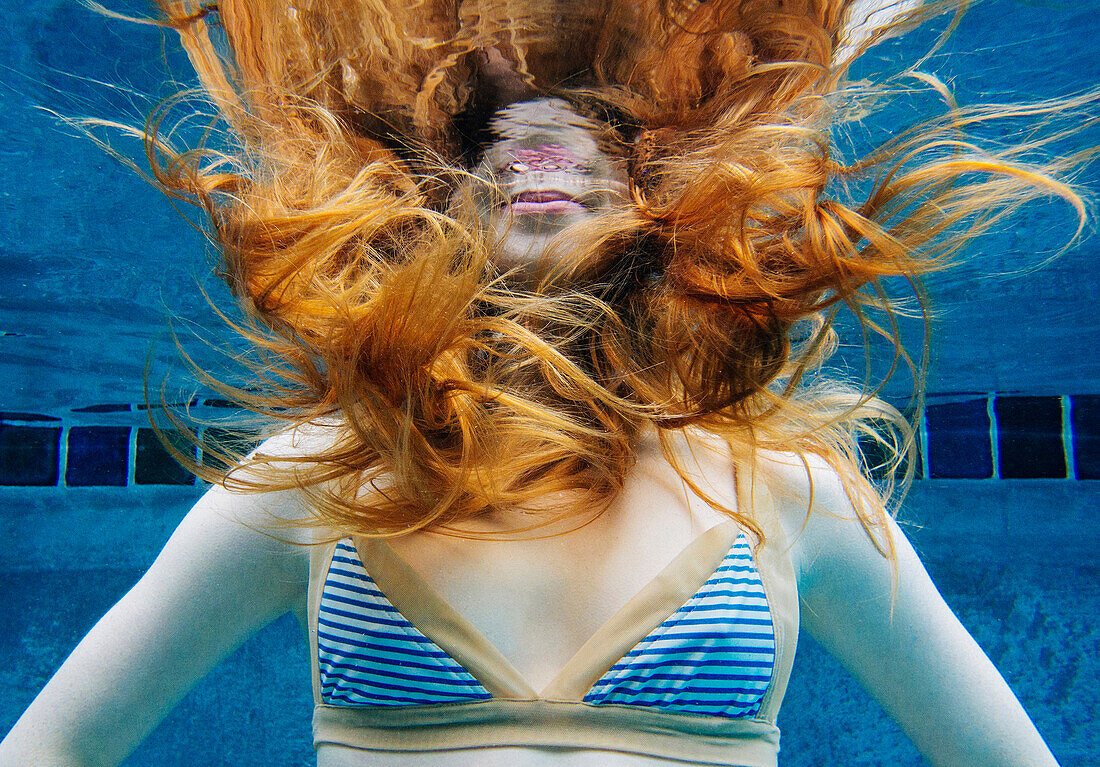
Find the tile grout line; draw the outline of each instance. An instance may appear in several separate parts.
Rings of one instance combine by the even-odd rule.
[[[67,487],[67,482],[66,478],[68,465],[68,444],[69,432],[71,427],[67,420],[63,420],[59,438],[57,468],[58,472],[57,487]]]
[[[1073,409],[1072,398],[1068,395],[1060,395],[1061,406],[1062,428],[1062,440],[1063,452],[1066,464],[1066,479],[1073,480],[1078,480],[1072,426],[1072,419]]]
[[[920,457],[922,473],[922,479],[931,479],[929,456],[929,436],[927,420],[927,406],[921,408],[921,413],[918,422],[918,436],[920,451],[919,455]]]
[[[138,441],[138,428],[132,426],[129,427],[127,451],[127,471],[126,486],[132,486],[136,484],[137,443]]]
[[[991,393],[987,395],[986,404],[986,410],[989,421],[990,451],[992,466],[992,475],[990,479],[997,480],[1001,479],[1000,472],[999,431],[996,415],[995,401],[996,397],[996,393]]]
[[[204,466],[207,459],[205,444],[206,434],[211,426],[204,425],[195,428],[195,436],[197,439],[197,444],[195,445],[196,455],[196,461],[199,466]],[[196,475],[193,478],[193,484],[198,485],[203,481]]]

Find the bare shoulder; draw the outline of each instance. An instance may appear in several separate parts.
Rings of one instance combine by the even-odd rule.
[[[800,582],[800,588],[829,568],[859,559],[886,564],[882,551],[891,548],[887,539],[900,535],[892,521],[883,514],[881,522],[872,535],[857,514],[853,499],[870,504],[878,502],[869,496],[859,499],[859,494],[869,492],[869,485],[846,482],[836,468],[818,455],[759,451],[755,465],[758,481],[763,481],[774,499],[777,517],[789,545],[790,555]]]
[[[847,487],[836,469],[823,458],[817,455],[770,451],[758,451],[754,469],[776,501],[776,509],[785,530],[801,528],[813,514],[821,514],[857,520],[850,494],[860,489]]]
[[[272,479],[283,485],[287,484],[297,471],[306,471],[311,458],[331,448],[337,440],[340,423],[334,419],[312,422],[282,431],[266,439],[251,452],[239,466],[229,473],[225,481],[212,487],[203,501],[225,516],[257,531],[266,531],[293,544],[307,544],[316,541],[323,534],[312,521],[313,515],[306,492],[296,487],[281,489],[263,489],[273,486]]]

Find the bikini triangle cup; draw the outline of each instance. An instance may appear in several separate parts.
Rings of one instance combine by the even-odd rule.
[[[696,540],[589,640],[544,691],[536,693],[505,657],[386,546],[362,540],[374,578],[367,574],[350,542],[338,544],[319,610],[322,691],[325,702],[337,705],[417,705],[496,697],[518,699],[581,699],[590,704],[617,703],[732,717],[755,715],[770,680],[774,655],[774,638],[766,598],[745,537],[731,524],[718,526]],[[712,553],[725,551],[715,567]],[[684,600],[685,586],[695,590]]]

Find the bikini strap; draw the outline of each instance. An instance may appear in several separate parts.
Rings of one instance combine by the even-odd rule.
[[[795,657],[799,627],[799,606],[796,577],[790,554],[789,544],[778,519],[775,500],[759,472],[739,461],[735,466],[739,510],[755,522],[763,532],[763,546],[758,540],[755,549],[757,567],[769,605],[775,639],[775,656],[772,680],[762,701],[757,719],[774,724],[784,696]]]

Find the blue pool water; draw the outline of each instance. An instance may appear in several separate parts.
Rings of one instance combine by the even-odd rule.
[[[176,357],[165,337],[166,317],[217,335],[220,327],[201,297],[201,288],[224,300],[202,239],[152,189],[38,108],[139,121],[156,101],[189,80],[186,59],[155,31],[104,20],[65,0],[3,1],[0,178],[0,376],[0,540],[0,694],[0,731],[5,731],[85,631],[141,574],[201,488],[172,470],[144,428],[142,374],[154,339],[153,366],[160,370]],[[1100,751],[1097,553],[1100,462],[1100,339],[1097,237],[1085,241],[1039,269],[1042,259],[1065,242],[1073,224],[1058,205],[1031,207],[960,266],[930,281],[936,312],[929,408],[922,432],[922,472],[904,512],[913,540],[947,599],[1014,688],[1063,765],[1090,765]],[[249,642],[199,686],[126,764],[303,766],[312,762],[309,734],[310,694],[299,628],[284,618]],[[1100,84],[1100,3],[988,1],[971,10],[955,35],[927,65],[953,86],[960,101],[1033,99],[1082,91]],[[830,658],[803,637],[782,719],[784,765],[918,765],[922,760],[886,716]],[[928,48],[931,31],[880,47],[867,67]],[[1100,144],[1100,132],[1093,126],[1072,140],[1076,147]],[[1081,180],[1097,187],[1094,169]],[[217,402],[202,405],[217,416]]]

